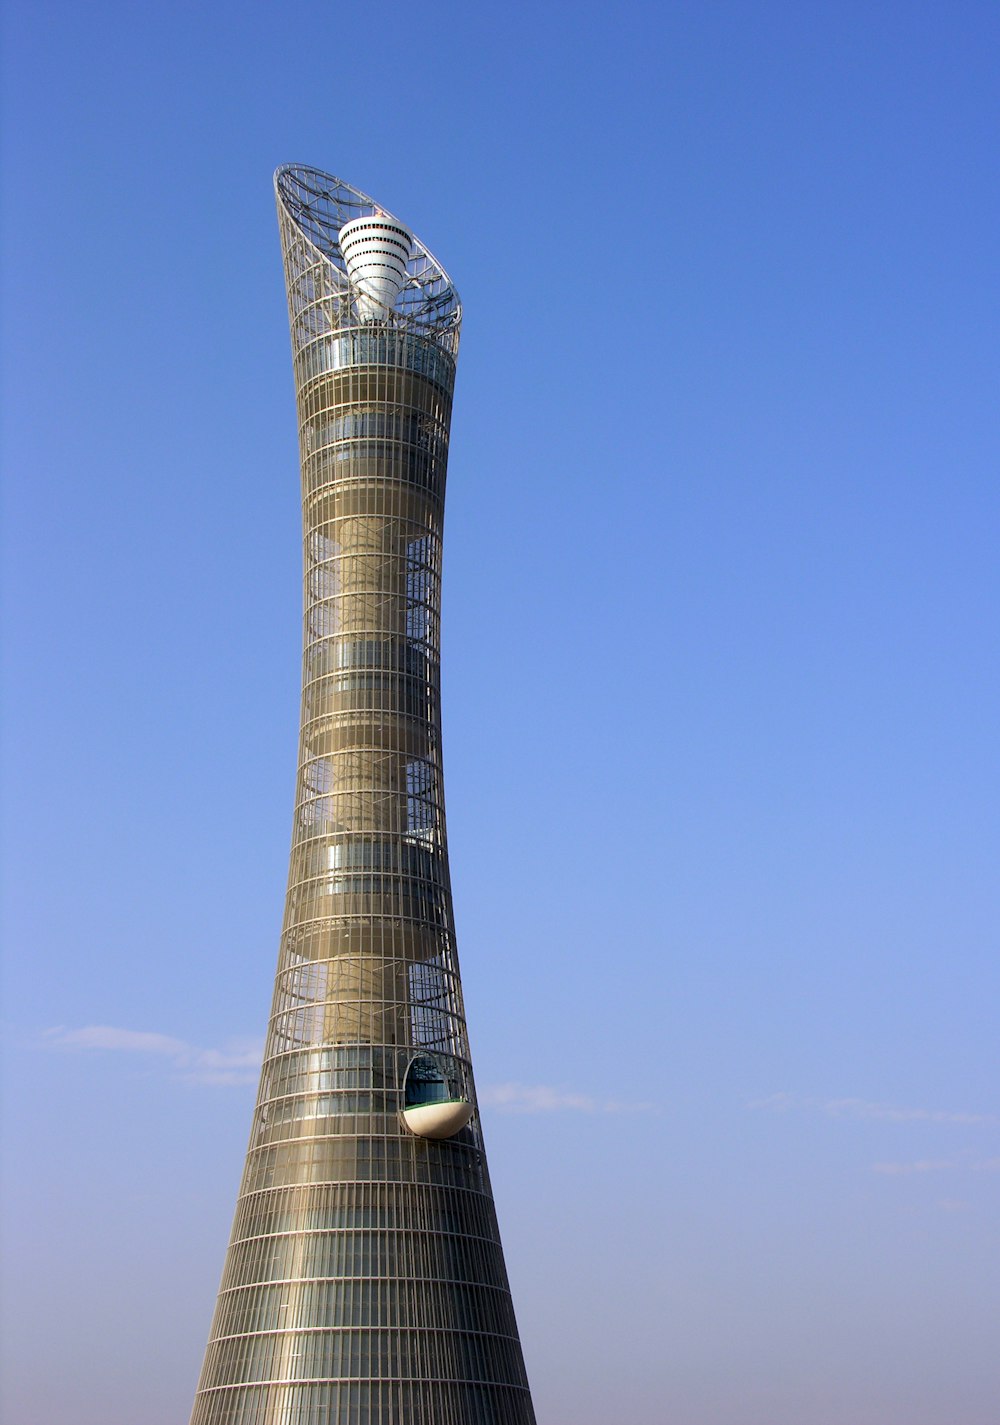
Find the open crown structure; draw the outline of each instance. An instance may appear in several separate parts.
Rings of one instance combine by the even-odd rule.
[[[533,1425],[534,1421],[487,1172],[461,996],[447,856],[441,757],[439,634],[442,519],[452,396],[461,318],[459,298],[447,274],[408,229],[357,189],[312,169],[291,164],[275,174],[299,417],[304,537],[304,653],[300,747],[288,889],[272,1010],[248,1153],[192,1425]]]

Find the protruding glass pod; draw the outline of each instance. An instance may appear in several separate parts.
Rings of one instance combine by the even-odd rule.
[[[420,1053],[411,1060],[404,1078],[402,1119],[408,1130],[420,1137],[440,1140],[454,1137],[470,1122],[474,1108],[464,1091],[460,1074],[447,1066],[439,1056]]]

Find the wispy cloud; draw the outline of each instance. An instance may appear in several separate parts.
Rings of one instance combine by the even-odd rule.
[[[167,1062],[177,1076],[190,1083],[223,1085],[255,1083],[260,1070],[262,1044],[252,1041],[232,1041],[221,1048],[202,1048],[161,1033],[97,1025],[71,1029],[56,1027],[45,1032],[44,1042],[48,1047],[68,1051],[108,1051],[153,1056]]]
[[[784,1092],[780,1092],[752,1102],[748,1105],[751,1109],[785,1113],[792,1110],[818,1112],[830,1117],[903,1123],[916,1122],[965,1125],[997,1123],[997,1115],[970,1112],[899,1106],[882,1102],[851,1098],[822,1099]]]
[[[518,1083],[508,1083],[485,1087],[479,1094],[479,1101],[483,1105],[511,1113],[527,1113],[580,1112],[588,1114],[623,1114],[649,1111],[652,1106],[647,1103],[627,1103],[611,1100],[599,1100],[588,1095],[571,1092],[544,1085],[526,1085]]]
[[[952,1171],[959,1165],[953,1160],[932,1160],[927,1159],[908,1162],[880,1162],[872,1165],[872,1171],[880,1175],[893,1176],[913,1175],[947,1171]]]
[[[895,1176],[944,1172],[964,1171],[979,1172],[1000,1172],[1000,1156],[981,1160],[961,1159],[925,1159],[906,1162],[880,1162],[872,1165],[872,1171],[880,1175]]]
[[[958,1124],[962,1125],[992,1123],[996,1121],[995,1115],[957,1111],[950,1111],[922,1108],[903,1107],[851,1098],[830,1100],[824,1105],[824,1109],[830,1116],[880,1120],[896,1122],[925,1122]]]

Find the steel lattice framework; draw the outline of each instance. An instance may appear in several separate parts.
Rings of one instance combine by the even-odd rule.
[[[439,625],[443,499],[461,308],[453,283],[425,247],[414,239],[396,306],[377,320],[365,319],[337,241],[342,226],[362,216],[396,220],[357,189],[307,167],[279,168],[275,180],[289,307],[300,433],[304,545],[304,648],[300,751],[286,908],[262,1073],[244,1176],[191,1425],[534,1425],[487,1171],[463,1011],[448,868],[441,760]],[[425,1137],[411,1130],[418,1112],[457,1115],[447,1137]]]

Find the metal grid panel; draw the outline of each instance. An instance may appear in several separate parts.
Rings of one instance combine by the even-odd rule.
[[[286,909],[263,1068],[244,1175],[192,1425],[532,1425],[534,1421],[499,1238],[477,1114],[450,1140],[418,1139],[403,1124],[404,1079],[415,1058],[430,1055],[452,1091],[476,1104],[455,944],[443,796],[439,685],[441,541],[449,426],[462,309],[448,275],[416,240],[397,309],[379,322],[363,319],[336,241],[340,226],[359,215],[386,212],[361,192],[317,171],[289,165],[276,175],[299,415],[304,541],[303,689],[299,761]]]

